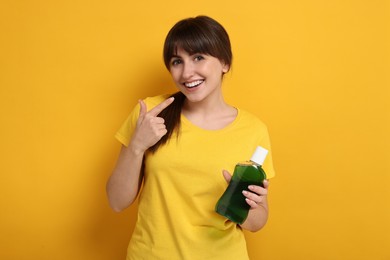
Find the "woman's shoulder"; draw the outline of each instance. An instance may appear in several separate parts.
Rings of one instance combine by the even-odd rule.
[[[243,109],[237,108],[239,112],[240,120],[241,123],[257,127],[266,129],[267,127],[265,123],[256,115],[253,113]]]

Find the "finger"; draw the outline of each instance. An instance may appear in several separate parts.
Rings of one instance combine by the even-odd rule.
[[[223,177],[224,177],[227,183],[229,183],[232,177],[230,173],[226,170],[223,170],[222,173],[223,173]]]
[[[166,130],[166,128],[165,124],[156,124],[154,127],[157,132],[158,132],[162,130]]]
[[[174,99],[174,97],[170,97],[159,104],[149,111],[149,112],[152,116],[156,116],[167,107],[171,104],[173,103]]]
[[[250,207],[254,209],[258,207],[259,206],[258,203],[257,203],[254,201],[247,198],[245,200]]]
[[[243,192],[242,190],[242,194],[246,197],[246,201],[252,203],[247,203],[252,206],[255,204],[257,205],[261,203],[265,197],[263,196],[258,195],[254,193],[250,192],[244,190]]]
[[[266,196],[268,192],[267,189],[264,188],[260,186],[254,185],[250,185],[249,184],[248,189],[251,191],[257,194],[265,196],[265,194]]]
[[[167,134],[167,132],[168,132],[166,128],[162,128],[164,129],[160,129],[161,137]]]
[[[269,188],[269,181],[268,180],[264,180],[263,183],[264,188],[267,189]]]
[[[143,100],[140,100],[138,101],[140,106],[139,117],[143,117],[146,113],[147,111],[147,107]]]
[[[155,117],[152,119],[152,123],[157,124],[161,124],[165,126],[164,124],[165,122],[164,118],[159,117]]]

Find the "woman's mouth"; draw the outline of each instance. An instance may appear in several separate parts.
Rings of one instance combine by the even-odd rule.
[[[188,88],[193,88],[198,86],[204,82],[204,80],[195,80],[197,81],[189,82],[184,83],[184,85]]]

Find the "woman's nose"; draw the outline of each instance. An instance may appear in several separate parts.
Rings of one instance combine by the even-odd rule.
[[[194,73],[194,68],[192,64],[190,63],[186,63],[183,65],[183,69],[182,74],[183,79],[188,79],[192,77]]]

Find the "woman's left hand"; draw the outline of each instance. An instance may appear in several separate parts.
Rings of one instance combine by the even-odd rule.
[[[246,198],[246,202],[254,209],[258,207],[266,200],[266,197],[268,193],[268,189],[269,183],[266,179],[263,182],[263,187],[255,185],[250,185],[248,186],[248,190],[244,190],[242,193]]]
[[[254,232],[259,230],[266,224],[268,217],[268,203],[267,198],[269,183],[266,179],[263,182],[263,187],[256,185],[249,185],[248,190],[244,190],[242,194],[246,197],[246,201],[251,207],[249,211],[248,216],[244,223],[239,226],[245,229]],[[229,171],[223,170],[223,175],[226,181],[229,183],[232,177]]]
[[[256,185],[249,185],[247,190],[242,191],[243,194],[246,198],[246,202],[250,205],[252,209],[258,208],[259,206],[260,205],[266,201],[266,197],[268,193],[268,189],[269,183],[266,179],[263,182],[263,187]],[[232,177],[230,173],[228,171],[224,170],[223,171],[223,175],[226,181],[229,183]]]

